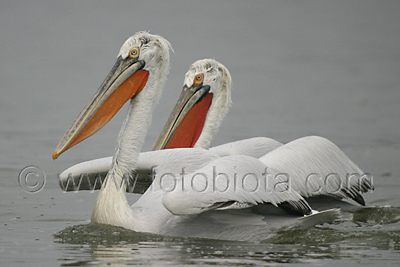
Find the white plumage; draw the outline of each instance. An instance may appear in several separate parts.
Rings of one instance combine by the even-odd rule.
[[[266,239],[272,228],[309,226],[338,218],[338,210],[332,210],[314,214],[302,219],[298,219],[276,210],[275,215],[268,212],[272,206],[280,206],[285,209],[298,214],[311,214],[311,209],[301,194],[307,197],[316,195],[303,188],[303,175],[298,170],[304,167],[304,173],[312,172],[324,174],[342,168],[341,172],[360,171],[338,148],[325,139],[314,137],[297,140],[285,145],[269,138],[254,138],[227,144],[207,150],[195,148],[188,148],[139,153],[151,120],[151,114],[160,96],[168,69],[169,59],[169,43],[161,37],[141,32],[126,40],[118,56],[122,61],[131,56],[131,50],[137,47],[140,54],[135,60],[136,64],[142,63],[142,69],[149,72],[146,85],[130,102],[128,113],[120,132],[111,166],[108,158],[78,165],[63,172],[60,177],[68,177],[68,173],[80,170],[90,171],[109,170],[97,197],[91,218],[92,222],[119,226],[137,231],[164,234],[240,240],[259,240]],[[229,71],[221,64],[212,60],[203,60],[195,63],[185,76],[184,88],[201,88],[206,93],[214,94],[203,128],[195,147],[207,148],[226,114],[230,103],[230,87],[231,82]],[[129,206],[125,191],[132,178],[132,173],[139,165],[151,170],[154,180],[149,188],[137,202]],[[358,198],[358,191],[368,191],[373,186],[367,183],[359,187],[352,185],[337,195],[322,189],[321,194]],[[195,82],[200,72],[204,79],[199,83]],[[70,137],[62,139],[60,146]],[[119,77],[124,77],[124,69]],[[74,136],[67,132],[66,136]],[[72,132],[77,131],[74,126]],[[325,165],[320,161],[329,163]]]

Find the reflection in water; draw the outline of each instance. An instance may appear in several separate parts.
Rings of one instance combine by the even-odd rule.
[[[162,236],[136,232],[113,226],[89,224],[69,227],[55,235],[55,242],[61,243],[68,248],[63,251],[67,254],[61,260],[63,265],[80,265],[93,264],[119,266],[136,264],[141,265],[228,265],[233,266],[242,264],[261,266],[273,263],[291,263],[318,264],[321,260],[325,265],[331,260],[345,260],[371,263],[389,259],[394,257],[393,250],[400,250],[400,208],[383,207],[381,208],[367,208],[356,211],[353,215],[353,220],[321,225],[308,230],[291,230],[279,232],[271,238],[261,243],[257,243]]]

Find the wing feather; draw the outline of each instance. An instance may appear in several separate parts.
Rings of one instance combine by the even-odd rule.
[[[210,152],[211,151],[222,157],[224,156],[237,155],[245,155],[253,157],[258,158],[283,145],[281,143],[271,138],[263,137],[253,137],[255,138],[250,138],[232,142],[224,144],[210,148]]]
[[[324,138],[315,136],[309,136],[298,139],[286,144],[263,156],[260,160],[274,170],[284,173],[290,178],[290,184],[294,190],[298,192],[304,197],[310,197],[322,195],[328,195],[340,198],[350,198],[363,205],[366,204],[360,194],[368,191],[373,190],[372,175],[364,172],[355,164],[334,144],[330,141]]]
[[[284,203],[293,210],[300,214],[311,214],[311,209],[308,204],[297,192],[293,190],[286,184],[286,180],[278,173],[270,172],[269,168],[259,160],[249,156],[239,155],[219,158],[194,172],[177,175],[174,186],[168,187],[170,191],[166,192],[163,198],[163,205],[172,213],[178,215],[197,214],[214,209],[244,208],[255,205],[266,203],[270,203],[276,206]],[[162,182],[159,175],[157,182]]]

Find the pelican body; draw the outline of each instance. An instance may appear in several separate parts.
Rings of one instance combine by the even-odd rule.
[[[141,158],[140,153],[151,119],[153,110],[160,97],[169,66],[169,42],[162,37],[144,32],[139,32],[127,40],[121,48],[114,66],[97,92],[84,108],[64,135],[53,154],[54,159],[73,146],[92,135],[107,123],[122,106],[124,102],[129,101],[128,113],[121,128],[111,164],[97,197],[91,218],[94,223],[114,225],[141,232],[174,235],[240,240],[256,240],[265,239],[273,228],[302,228],[338,218],[339,214],[336,209],[318,213],[313,211],[301,195],[290,187],[287,180],[277,171],[269,167],[259,159],[245,155],[234,155],[222,157],[212,151],[199,148],[187,148],[158,151],[165,158],[170,159],[158,163],[152,184],[135,204],[129,205],[126,196],[126,189],[133,179],[134,173]],[[207,74],[203,71],[200,75],[188,76],[187,89],[194,88],[192,95],[196,96],[197,91],[216,94],[218,82],[208,84]],[[164,144],[173,142],[169,135],[175,126],[168,126],[165,133]],[[212,102],[204,95],[191,103],[195,105],[203,100],[208,100],[207,105],[211,111]],[[203,133],[195,129],[198,140],[191,143],[201,140]],[[265,210],[276,207],[283,208],[274,211],[275,215]],[[293,214],[309,216],[301,217],[292,217],[286,210]],[[182,122],[186,119],[183,113]]]

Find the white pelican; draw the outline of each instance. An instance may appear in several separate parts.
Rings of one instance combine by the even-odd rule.
[[[272,139],[264,137],[252,138],[225,144],[212,148],[208,151],[220,157],[232,155],[246,155],[257,158],[271,169],[285,174],[293,189],[300,193],[304,198],[326,195],[338,198],[350,198],[362,205],[366,204],[361,194],[373,189],[372,178],[369,174],[366,174],[356,165],[335,145],[325,138],[313,136],[298,139],[284,145]],[[185,76],[183,91],[164,128],[153,146],[153,150],[178,147],[197,147],[208,149],[211,141],[218,130],[228,110],[230,103],[231,77],[227,68],[216,60],[206,59],[195,62],[189,69]],[[104,175],[109,169],[111,165],[111,157],[89,161],[78,164],[64,171],[60,176],[60,184],[63,189],[76,190],[94,189],[93,182],[98,175]],[[145,174],[138,178],[134,193],[146,189],[151,183],[150,175],[152,166],[165,165],[171,160],[170,151],[154,151],[141,153],[138,164],[138,170]],[[184,165],[193,172],[214,157],[203,151],[203,157],[197,156],[198,160],[197,164],[193,166]],[[174,158],[175,166],[181,166],[185,158],[180,163]],[[86,175],[92,179],[82,179],[81,173]]]
[[[265,222],[274,216],[264,216],[255,213],[262,213],[267,203],[283,207],[299,214],[311,214],[311,209],[305,200],[295,191],[288,187],[285,180],[259,160],[248,156],[238,155],[219,158],[215,154],[203,149],[180,149],[165,151],[172,160],[164,165],[159,166],[152,185],[137,202],[129,206],[125,191],[137,164],[140,151],[149,126],[153,109],[160,96],[169,64],[169,43],[161,37],[143,32],[139,32],[127,40],[122,46],[115,65],[95,95],[78,116],[62,138],[53,155],[54,159],[69,148],[88,137],[105,125],[124,103],[130,99],[128,113],[119,134],[111,167],[98,194],[91,218],[92,222],[123,227],[135,231],[165,234],[241,240],[265,239],[270,226]],[[292,225],[302,227],[312,225],[336,218],[338,214],[336,209],[292,220],[281,220],[286,216],[278,216],[277,227],[287,226],[288,222],[292,221]],[[211,163],[192,171],[204,153],[211,159]],[[176,166],[174,159],[186,163],[189,167],[185,169],[186,165]],[[192,82],[199,87],[204,87],[196,78]]]

